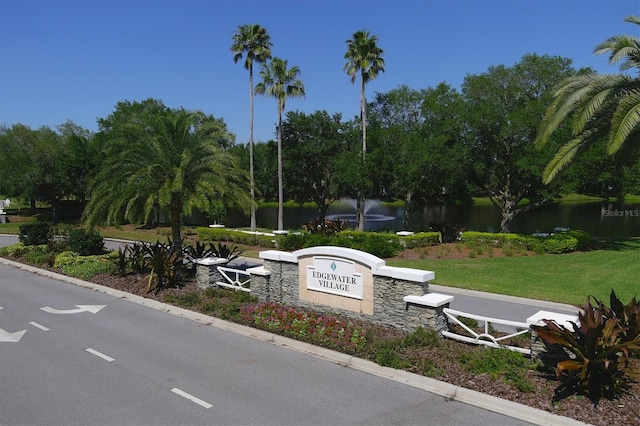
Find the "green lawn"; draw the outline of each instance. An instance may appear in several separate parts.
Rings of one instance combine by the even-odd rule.
[[[598,250],[568,254],[554,255],[549,254],[518,257],[476,259],[452,259],[400,260],[386,262],[391,266],[400,266],[434,271],[436,277],[432,284],[566,303],[582,305],[589,294],[607,302],[612,287],[625,304],[634,296],[640,296],[640,238],[610,244]]]

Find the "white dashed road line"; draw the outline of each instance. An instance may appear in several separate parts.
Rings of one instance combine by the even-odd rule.
[[[205,408],[208,409],[212,407],[212,405],[183,391],[177,388],[173,388],[171,391]]]
[[[91,348],[87,348],[86,351],[107,361],[110,362],[114,361],[114,359],[93,349]]]
[[[30,324],[37,328],[38,328],[44,331],[49,331],[50,329],[36,322],[30,322]]]

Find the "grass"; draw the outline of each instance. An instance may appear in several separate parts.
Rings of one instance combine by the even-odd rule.
[[[396,266],[435,271],[436,279],[431,283],[446,286],[572,304],[583,304],[589,294],[607,302],[612,287],[624,303],[634,296],[639,296],[640,258],[640,239],[606,243],[598,250],[559,255],[524,256],[496,258],[405,260],[391,260],[387,262],[390,266]]]

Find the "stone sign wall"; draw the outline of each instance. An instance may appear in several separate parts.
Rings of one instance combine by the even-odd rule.
[[[264,262],[262,267],[248,269],[251,276],[251,292],[261,301],[270,301],[317,310],[328,311],[381,324],[388,325],[411,331],[419,326],[436,328],[440,331],[448,326],[442,310],[450,301],[433,307],[428,303],[416,303],[404,301],[406,296],[423,297],[428,291],[428,284],[435,276],[434,272],[414,269],[387,266],[382,259],[364,252],[340,247],[320,246],[289,252],[270,250],[261,252],[260,257]]]

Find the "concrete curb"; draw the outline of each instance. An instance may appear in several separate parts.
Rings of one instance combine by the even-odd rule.
[[[261,330],[223,320],[118,290],[16,262],[0,257],[0,263],[39,275],[85,288],[155,309],[241,335],[328,360],[337,364],[405,384],[446,398],[501,414],[510,417],[542,426],[585,425],[585,423],[528,406],[412,373],[381,366],[373,362],[332,350],[319,347]]]

